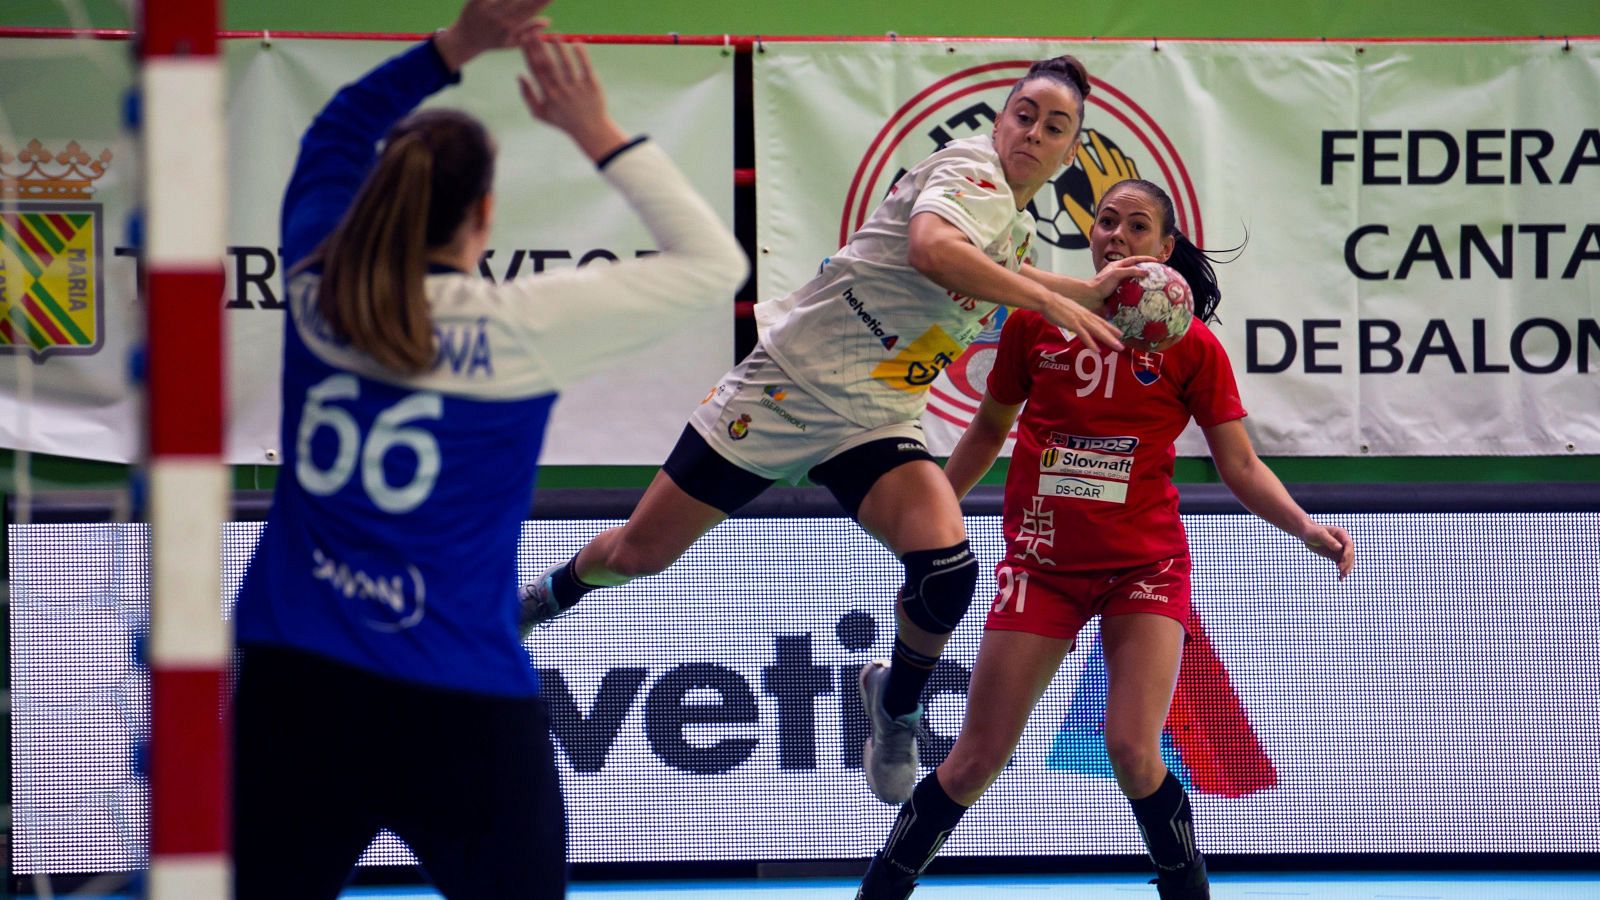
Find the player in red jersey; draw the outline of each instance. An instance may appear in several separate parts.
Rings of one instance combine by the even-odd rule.
[[[906,576],[897,599],[893,663],[868,663],[857,684],[870,725],[861,764],[867,785],[883,801],[899,807],[912,793],[919,770],[916,735],[924,711],[920,699],[950,635],[972,602],[979,566],[968,545],[958,499],[923,442],[921,422],[930,383],[982,332],[1000,305],[1037,310],[1096,346],[1118,346],[1117,329],[1090,311],[1122,281],[1139,274],[1135,256],[1108,266],[1086,282],[1027,265],[1035,224],[1028,202],[1076,153],[1090,80],[1085,68],[1071,56],[1039,60],[1015,83],[990,133],[954,140],[909,169],[864,223],[804,286],[756,305],[759,345],[707,395],[627,522],[598,535],[569,560],[552,566],[522,590],[524,627],[561,615],[594,590],[658,573],[678,559],[703,535],[779,480],[808,479],[829,489],[847,514],[902,560]]]
[[[861,900],[904,897],[960,818],[1002,771],[1015,749],[1029,715],[1090,617],[1100,615],[1109,682],[1105,728],[1107,750],[1120,788],[1128,797],[1156,870],[1162,900],[1210,897],[1204,859],[1196,849],[1187,794],[1162,761],[1159,742],[1176,684],[1190,611],[1189,553],[1172,480],[1176,439],[1192,418],[1202,427],[1221,478],[1248,509],[1336,564],[1340,579],[1353,569],[1354,547],[1346,530],[1313,522],[1255,453],[1241,420],[1245,413],[1225,350],[1205,324],[1221,296],[1209,260],[1175,227],[1173,204],[1161,187],[1132,179],[1111,187],[1099,202],[1089,242],[1095,268],[1136,254],[1159,258],[1183,274],[1195,293],[1196,319],[1186,337],[1162,352],[1094,350],[1029,311],[1017,311],[1006,321],[985,397],[944,470],[958,496],[964,496],[992,465],[1020,411],[1021,421],[1003,496],[1007,555],[996,568],[998,587],[969,687],[966,719],[948,759],[919,783],[862,883]]]

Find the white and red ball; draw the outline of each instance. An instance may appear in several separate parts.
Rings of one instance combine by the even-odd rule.
[[[1121,330],[1121,340],[1127,347],[1149,351],[1161,351],[1173,345],[1186,334],[1193,319],[1193,301],[1191,289],[1181,274],[1162,263],[1147,262],[1137,265],[1144,275],[1125,280],[1107,300],[1101,313]]]

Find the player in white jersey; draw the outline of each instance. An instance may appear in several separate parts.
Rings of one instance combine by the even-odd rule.
[[[1035,224],[1025,209],[1032,196],[1076,154],[1089,81],[1080,62],[1065,56],[1036,63],[1013,88],[990,134],[951,143],[909,170],[866,222],[808,283],[783,298],[757,305],[760,345],[708,394],[626,525],[601,533],[567,562],[554,566],[523,591],[525,623],[559,616],[589,591],[659,572],[680,557],[698,538],[776,481],[808,478],[828,488],[851,516],[904,561],[907,576],[898,599],[894,664],[869,663],[858,683],[872,725],[863,760],[869,787],[885,803],[904,803],[918,774],[915,730],[922,716],[920,696],[946,642],[971,602],[978,568],[967,544],[958,499],[922,441],[920,425],[928,384],[978,335],[998,304],[1033,310],[1092,345],[1120,347],[1115,330],[1092,310],[1147,257],[1130,258],[1084,281],[1041,271],[1026,262]]]
[[[1013,273],[1021,269],[1030,249],[1035,224],[1005,181],[1005,173],[991,135],[979,135],[951,142],[912,168],[896,182],[882,203],[842,249],[822,263],[818,276],[785,297],[756,305],[762,348],[799,384],[843,417],[870,428],[916,420],[922,413],[927,386],[983,329],[996,310],[995,302],[968,297],[918,273],[912,261],[912,222],[919,213],[930,213],[991,260]]]

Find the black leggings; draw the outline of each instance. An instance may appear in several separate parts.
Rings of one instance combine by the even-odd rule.
[[[536,698],[514,699],[439,689],[391,680],[307,654],[264,647],[244,648],[234,708],[234,880],[237,899],[337,898],[360,855],[381,828],[388,827],[409,845],[433,884],[448,898],[562,898],[566,883],[566,824],[545,702]]]

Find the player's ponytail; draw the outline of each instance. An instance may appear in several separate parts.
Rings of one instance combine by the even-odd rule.
[[[1211,258],[1180,231],[1173,229],[1174,246],[1166,264],[1180,273],[1189,284],[1193,300],[1195,317],[1204,322],[1215,322],[1215,308],[1220,304],[1221,295]]]
[[[1163,237],[1170,237],[1174,239],[1173,251],[1165,263],[1184,277],[1191,289],[1195,317],[1206,322],[1216,322],[1215,311],[1221,300],[1220,288],[1213,266],[1213,262],[1224,261],[1215,258],[1215,252],[1198,247],[1184,233],[1177,229],[1175,208],[1169,195],[1158,185],[1144,179],[1129,179],[1115,183],[1101,196],[1101,203],[1114,192],[1128,190],[1138,191],[1159,207],[1162,221],[1160,226]],[[1236,252],[1244,248],[1244,243],[1224,252]]]
[[[341,221],[306,262],[322,266],[317,310],[332,332],[386,367],[403,374],[416,374],[430,369],[437,355],[431,317],[424,289],[429,250],[449,245],[471,206],[489,191],[493,175],[493,146],[479,121],[461,112],[436,110],[415,114],[393,127],[377,162]]]

